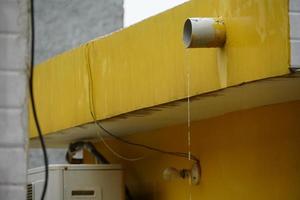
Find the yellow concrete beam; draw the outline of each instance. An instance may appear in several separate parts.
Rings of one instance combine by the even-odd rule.
[[[173,101],[187,97],[188,93],[192,96],[209,92],[251,81],[282,75],[289,73],[288,0],[275,0],[271,2],[267,0],[232,0],[226,1],[212,0],[193,1],[189,2],[106,37],[97,39],[51,59],[35,67],[35,86],[34,90],[40,122],[44,135],[87,123],[92,121],[90,114],[90,94],[94,97],[96,116],[98,120],[105,119],[132,111]],[[184,49],[182,42],[182,30],[185,19],[189,17],[219,17],[220,15],[225,20],[227,35],[227,41],[225,47],[221,49]],[[37,135],[31,119],[30,128],[30,138]],[[91,92],[89,92],[89,84],[90,78],[88,74],[90,68],[93,82]],[[186,74],[190,74],[189,93],[187,88],[188,82]]]

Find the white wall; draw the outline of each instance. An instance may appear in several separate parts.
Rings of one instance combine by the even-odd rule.
[[[27,97],[27,68],[26,63],[28,63],[29,55],[29,16],[28,12],[29,8],[29,0],[0,0],[0,200],[14,200],[25,199],[26,195],[26,186],[27,156]]]
[[[300,0],[290,0],[290,9],[289,13],[290,17],[290,33],[291,51],[291,67],[298,68],[300,67]]]

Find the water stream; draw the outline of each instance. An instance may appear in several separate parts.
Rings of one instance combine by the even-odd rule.
[[[184,54],[184,67],[186,71],[186,81],[187,99],[187,145],[188,159],[191,160],[191,111],[190,92],[190,84],[191,78],[190,73],[189,54],[189,50],[187,49],[185,49]],[[191,189],[192,185],[190,180],[189,182],[189,186],[188,199],[191,200],[192,200],[192,196]]]

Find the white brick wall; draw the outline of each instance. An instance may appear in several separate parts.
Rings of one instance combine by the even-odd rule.
[[[300,66],[300,0],[290,0],[289,17],[290,15],[290,32],[291,52],[291,67],[295,68],[299,68]]]
[[[29,34],[28,24],[29,20],[28,7],[29,0],[0,0],[0,200],[13,200],[26,199],[26,186],[27,156],[27,103],[26,101],[27,89],[26,63],[28,63],[28,38]]]

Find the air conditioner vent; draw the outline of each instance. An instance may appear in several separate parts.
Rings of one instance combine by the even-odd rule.
[[[27,200],[33,200],[33,185],[31,184],[27,184]]]

